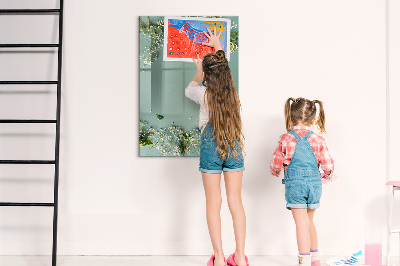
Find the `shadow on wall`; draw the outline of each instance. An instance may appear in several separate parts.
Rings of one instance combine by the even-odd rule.
[[[366,204],[366,208],[364,211],[364,219],[365,223],[364,234],[364,243],[368,244],[379,242],[385,247],[387,242],[387,211],[386,213],[387,200],[385,195],[380,195],[373,198]],[[381,252],[384,256],[386,253],[386,248]],[[394,250],[392,248],[392,255]]]
[[[383,233],[386,231],[384,231],[387,222],[386,209],[387,204],[386,203],[386,196],[382,195],[383,196],[377,196],[370,200],[368,204],[366,204],[365,217],[364,221],[368,221],[369,224],[373,226],[382,226]]]
[[[368,202],[367,207],[364,211],[365,218],[364,220],[369,222],[365,222],[364,235],[364,243],[367,244],[379,243],[379,240],[382,245],[382,256],[386,258],[387,246],[387,209],[388,203],[387,199],[385,195],[382,195],[375,197]],[[392,234],[391,245],[391,257],[395,256],[399,256],[399,248],[398,243],[399,243],[397,234]],[[399,228],[400,223],[399,220],[400,217],[396,211],[397,204],[394,209],[392,223],[392,228]],[[392,260],[391,264],[394,262]]]
[[[209,237],[207,229],[205,210],[205,199],[201,175],[198,169],[199,158],[188,158],[164,158],[160,159],[168,161],[163,170],[165,177],[158,185],[163,187],[163,194],[158,196],[167,198],[163,203],[160,197],[160,205],[156,208],[160,210],[161,221],[156,223],[162,227],[158,229],[160,233],[164,235],[164,239],[168,239],[169,242],[193,243],[196,242],[209,242]],[[190,245],[183,245],[179,247],[179,255],[186,254],[196,254],[193,252],[203,252],[192,250]],[[170,250],[167,246],[165,250]],[[173,248],[171,252],[176,252]],[[168,206],[163,205],[168,203]]]
[[[246,145],[248,153],[245,159],[246,170],[244,175],[243,190],[245,208],[248,219],[248,224],[247,228],[248,234],[248,243],[257,254],[267,254],[263,247],[266,246],[265,239],[285,238],[288,230],[281,230],[281,228],[289,228],[290,219],[281,219],[278,217],[287,217],[289,215],[285,207],[284,190],[280,177],[275,177],[270,174],[270,162],[276,147],[279,136],[285,132],[283,127],[276,125],[283,125],[282,117],[275,116],[269,119],[264,119],[267,117],[255,117],[245,123],[245,129],[250,128],[258,128],[257,132],[252,132],[246,131]],[[276,249],[287,249],[287,247],[276,247]]]

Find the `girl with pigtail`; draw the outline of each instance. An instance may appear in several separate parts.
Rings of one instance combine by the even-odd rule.
[[[270,165],[271,174],[278,177],[283,167],[284,170],[284,178],[282,181],[285,185],[285,196],[287,209],[291,210],[296,226],[296,231],[298,250],[298,263],[295,265],[310,266],[321,266],[318,256],[318,245],[317,232],[313,220],[314,214],[320,203],[320,199],[322,192],[322,185],[321,178],[332,179],[334,167],[334,162],[329,153],[324,138],[311,131],[309,127],[315,124],[319,127],[321,133],[325,133],[325,117],[323,103],[318,100],[310,100],[302,98],[289,98],[285,104],[285,119],[287,132],[280,137]],[[319,107],[319,113],[317,119],[317,104]],[[323,173],[320,173],[320,167]]]

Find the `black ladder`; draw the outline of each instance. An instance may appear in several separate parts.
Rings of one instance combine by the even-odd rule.
[[[56,120],[50,120],[14,119],[0,119],[0,123],[43,123],[50,124],[52,123],[56,125],[55,148],[55,160],[0,160],[0,164],[54,164],[54,202],[48,203],[32,203],[10,202],[0,202],[0,206],[31,206],[52,207],[54,208],[53,217],[53,229],[52,252],[52,266],[56,266],[57,244],[57,230],[58,208],[58,196],[59,174],[59,154],[60,132],[60,120],[61,98],[62,48],[63,16],[63,0],[60,0],[60,4],[59,9],[0,9],[0,15],[5,14],[27,14],[31,15],[47,13],[57,14],[59,17],[59,37],[58,44],[0,44],[0,48],[24,48],[29,47],[33,48],[54,47],[58,48],[58,64],[57,81],[0,81],[0,84],[57,84],[57,95]]]

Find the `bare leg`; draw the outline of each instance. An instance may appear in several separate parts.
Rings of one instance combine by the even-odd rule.
[[[221,174],[211,174],[202,172],[203,185],[204,187],[206,198],[206,215],[209,232],[214,251],[215,258],[214,265],[217,266],[224,266],[224,254],[222,249],[221,228],[221,223],[220,212],[222,199],[221,198],[221,192],[220,188]]]
[[[307,209],[307,213],[309,218],[310,224],[310,230],[309,228],[310,233],[311,245],[310,244],[311,250],[318,250],[318,243],[317,232],[314,224],[313,219],[316,209]]]
[[[296,234],[297,238],[298,250],[300,254],[310,253],[311,242],[310,235],[310,222],[309,217],[307,213],[307,209],[296,209],[292,208],[292,214],[296,224]]]
[[[242,181],[243,171],[238,172],[224,172],[224,177],[226,189],[228,205],[232,216],[235,236],[236,243],[236,247],[234,260],[237,265],[242,266],[246,266],[245,255],[244,251],[246,232],[246,219],[245,212],[243,207],[241,195]]]

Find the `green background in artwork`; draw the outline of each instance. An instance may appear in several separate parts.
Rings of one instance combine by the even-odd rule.
[[[151,127],[157,130],[171,126],[180,126],[186,132],[198,127],[199,109],[200,106],[193,101],[185,97],[184,91],[192,79],[196,72],[196,67],[194,63],[188,62],[179,62],[163,61],[163,47],[158,52],[158,57],[151,65],[144,66],[143,59],[140,59],[140,119],[149,122],[147,127]],[[232,72],[233,80],[237,89],[239,89],[238,76],[238,58],[239,48],[231,54],[229,65]],[[160,156],[157,151],[149,146],[140,147],[140,156]],[[151,38],[140,33],[140,55],[150,44]],[[223,17],[231,20],[232,26],[234,22],[238,27],[232,31],[239,31],[238,16],[227,17]],[[150,16],[150,20],[152,24],[156,24],[158,20],[163,20],[164,16]],[[139,17],[143,22],[147,23],[149,17],[145,16]],[[161,120],[157,119],[157,115],[161,115],[165,117]],[[192,154],[184,156],[198,156],[198,154]]]

